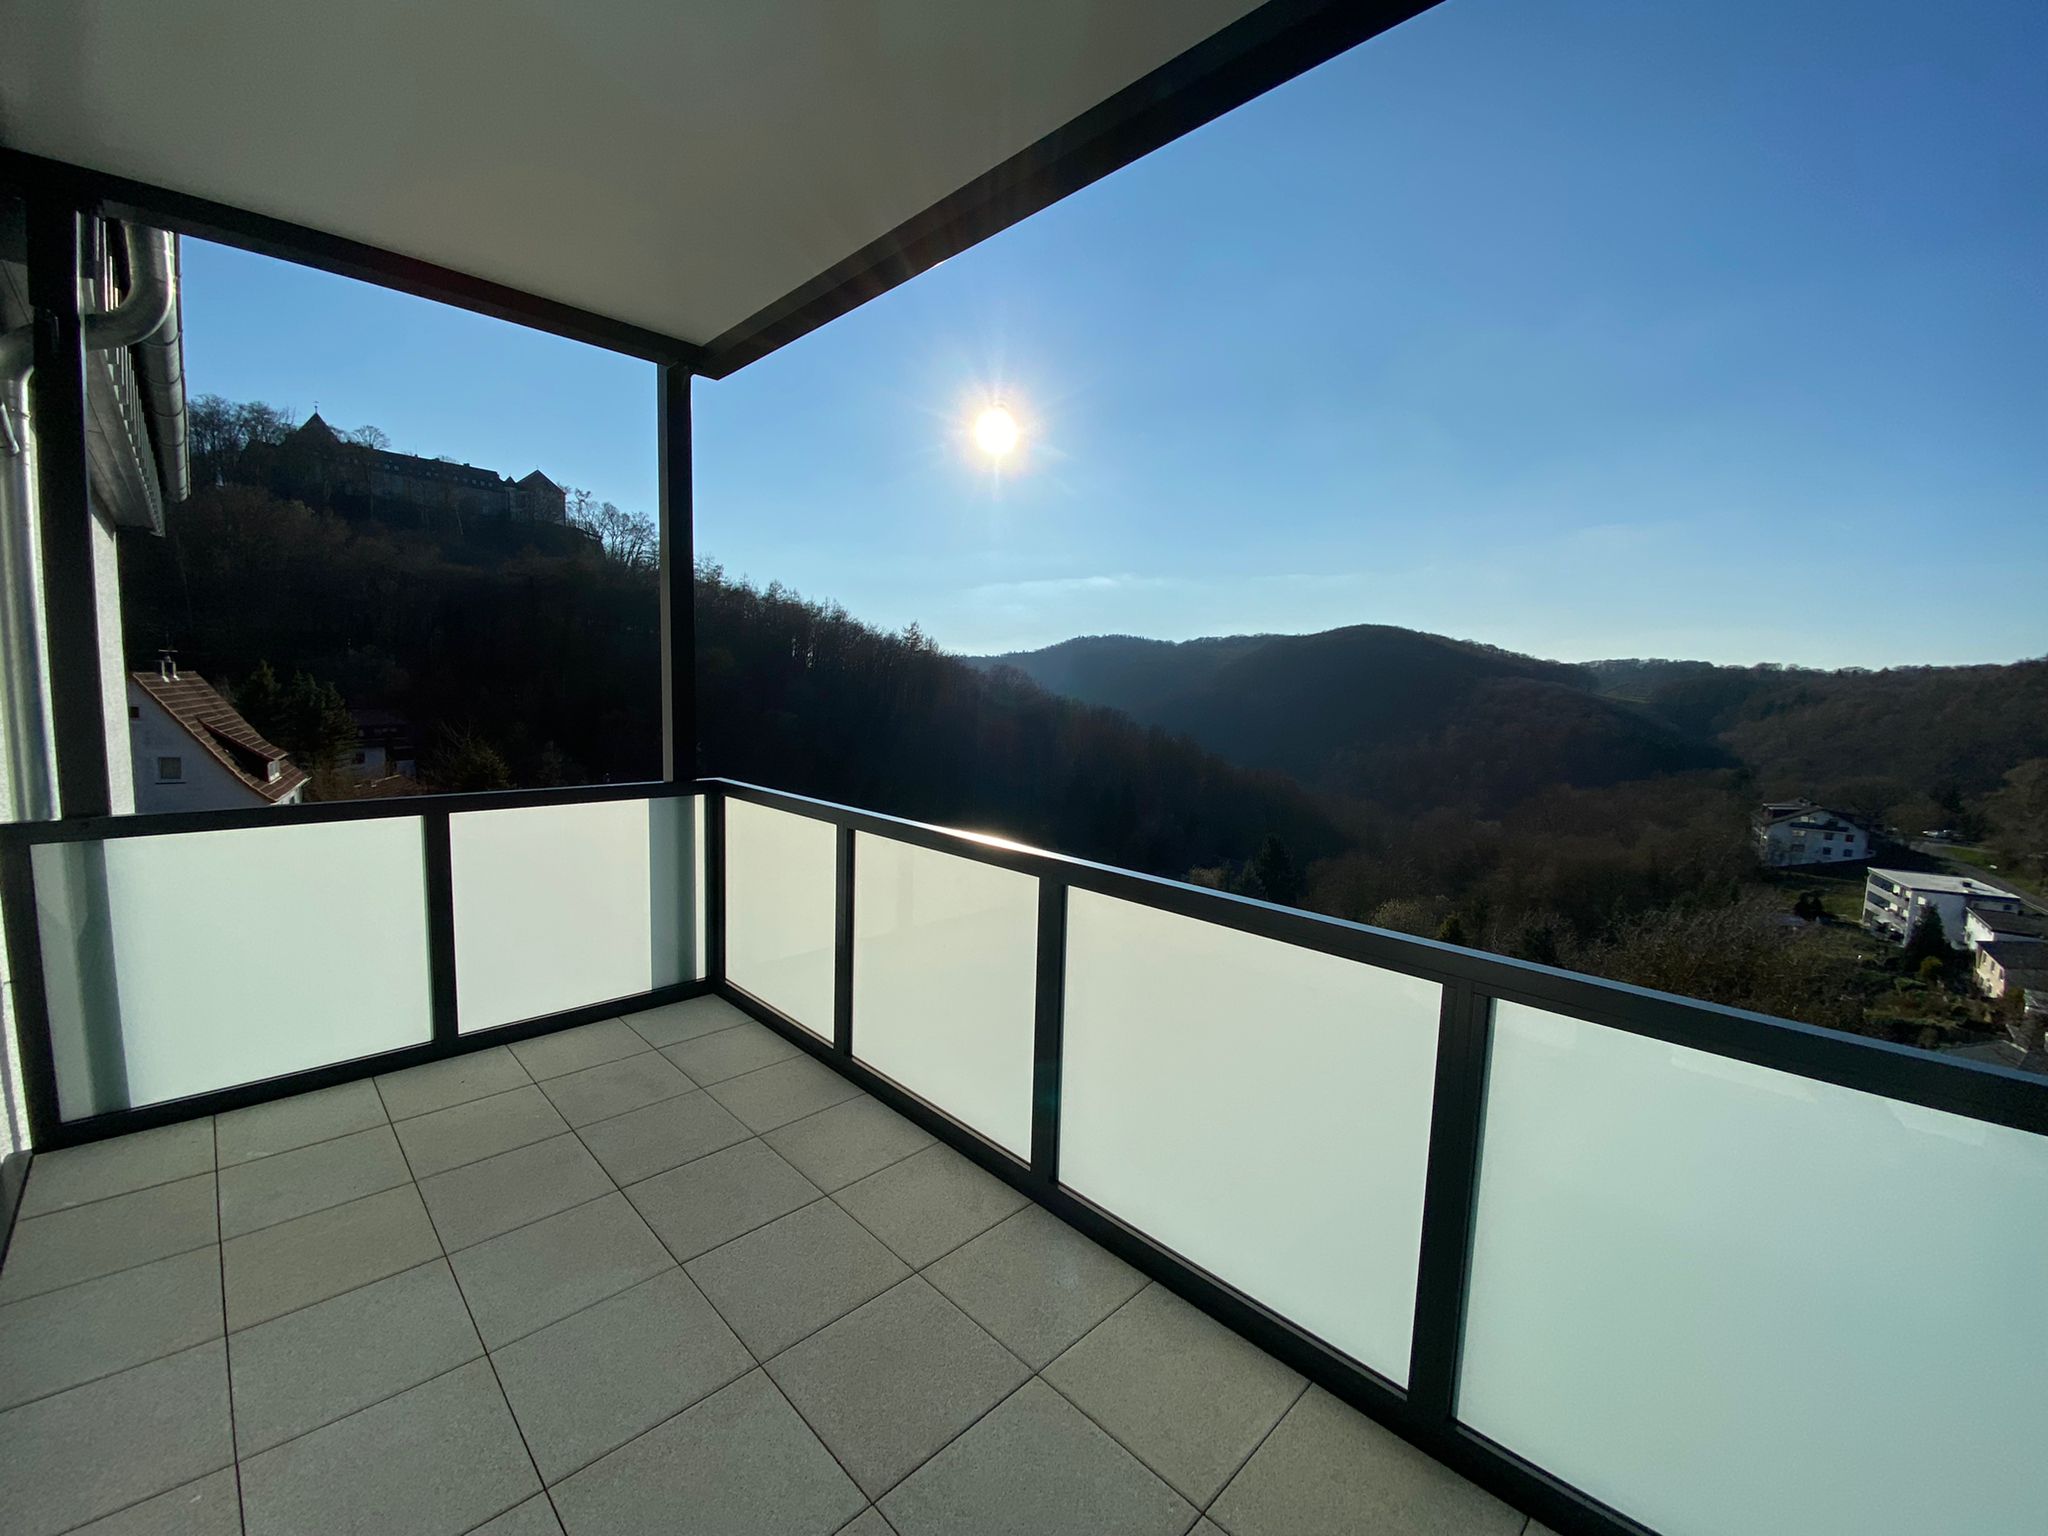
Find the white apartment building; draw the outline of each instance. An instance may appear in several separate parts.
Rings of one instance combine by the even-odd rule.
[[[1863,926],[1897,943],[1904,944],[1929,910],[1938,911],[1950,944],[1967,944],[1966,925],[1970,911],[1977,910],[1987,914],[2023,914],[2026,903],[2014,893],[1970,877],[1892,869],[1871,869],[1867,876]]]
[[[1753,836],[1759,861],[1770,868],[1861,861],[1871,856],[1871,833],[1848,817],[1805,800],[1765,803],[1753,819]]]

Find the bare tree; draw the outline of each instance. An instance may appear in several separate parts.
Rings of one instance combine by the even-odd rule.
[[[590,508],[586,493],[575,493],[586,498],[569,516],[569,522],[595,537],[608,558],[632,569],[653,569],[658,560],[658,530],[654,521],[642,513],[626,511],[607,501]]]

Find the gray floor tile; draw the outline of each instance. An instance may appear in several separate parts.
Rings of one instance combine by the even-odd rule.
[[[886,1496],[879,1507],[901,1536],[931,1536],[972,1530],[979,1536],[1037,1536],[1049,1532],[1117,1532],[1121,1536],[1179,1536],[1194,1522],[1196,1511],[1043,1382],[1030,1381]]]
[[[445,1260],[436,1260],[232,1335],[229,1346],[238,1453],[245,1458],[395,1395],[481,1355],[483,1350]]]
[[[387,1116],[374,1083],[368,1079],[221,1114],[216,1121],[219,1160],[222,1168],[386,1124]]]
[[[237,1238],[223,1245],[228,1326],[236,1331],[441,1256],[441,1246],[416,1189],[407,1185]]]
[[[1531,1519],[1523,1532],[1523,1536],[1555,1536],[1555,1534],[1542,1524]]]
[[[648,1050],[647,1042],[616,1018],[512,1043],[509,1048],[536,1082]]]
[[[670,1270],[505,1347],[493,1356],[500,1380],[545,1482],[556,1482],[734,1380],[754,1367],[753,1359],[689,1279],[678,1270]]]
[[[234,1470],[228,1467],[76,1529],[72,1536],[242,1536],[239,1491]]]
[[[1144,1277],[1040,1208],[1031,1205],[933,1265],[925,1273],[934,1285],[1035,1369],[1043,1367],[1143,1287]]]
[[[756,1356],[765,1359],[883,1291],[908,1273],[906,1266],[835,1205],[822,1199],[692,1261],[685,1269]]]
[[[745,1014],[721,998],[703,997],[623,1016],[622,1020],[652,1046],[658,1049],[750,1022]]]
[[[215,1243],[218,1237],[214,1174],[208,1173],[20,1221],[15,1226],[0,1279],[0,1304],[16,1301],[93,1277]]]
[[[833,1198],[915,1268],[921,1268],[984,1232],[1028,1203],[1026,1197],[950,1148],[938,1144],[837,1191]]]
[[[13,1536],[49,1536],[192,1481],[232,1462],[224,1345],[217,1340],[0,1414],[0,1512],[0,1528]]]
[[[747,1140],[630,1186],[625,1193],[677,1260],[686,1261],[822,1197],[819,1191],[759,1140]]]
[[[245,1524],[250,1536],[321,1536],[325,1533],[405,1532],[407,1536],[460,1536],[538,1491],[538,1481],[487,1361],[479,1360],[241,1463]]]
[[[620,1292],[672,1265],[669,1255],[624,1197],[615,1193],[456,1253],[451,1261],[480,1333],[488,1346],[494,1350],[594,1302]]]
[[[618,1185],[631,1184],[747,1138],[750,1133],[715,1100],[702,1091],[694,1091],[582,1128],[579,1136]]]
[[[477,1529],[472,1536],[564,1536],[549,1499],[543,1494],[530,1499]]]
[[[401,1121],[394,1126],[414,1178],[421,1179],[504,1152],[564,1134],[569,1128],[539,1087],[529,1085]]]
[[[752,1130],[762,1133],[855,1096],[861,1091],[846,1078],[807,1056],[800,1056],[718,1083],[707,1090]]]
[[[203,1118],[39,1155],[34,1160],[17,1215],[25,1219],[212,1171],[215,1157],[211,1117]]]
[[[843,1471],[764,1375],[757,1370],[556,1486],[553,1495],[569,1536],[829,1536],[862,1510],[865,1501]]]
[[[571,1126],[582,1126],[693,1091],[696,1085],[661,1055],[651,1050],[546,1080],[542,1086],[560,1114]]]
[[[1025,1366],[923,1280],[914,1275],[766,1363],[772,1378],[869,1497],[880,1497],[1024,1381],[1029,1374]]]
[[[1205,1508],[1302,1392],[1303,1378],[1154,1282],[1043,1370],[1045,1379],[1191,1502]]]
[[[0,1308],[0,1408],[7,1408],[198,1345],[223,1333],[219,1250],[210,1246],[110,1274]]]
[[[1523,1516],[1318,1388],[1309,1389],[1212,1505],[1213,1518],[1235,1536],[1514,1536],[1522,1530]]]
[[[894,1536],[893,1532],[879,1511],[871,1506],[839,1531],[836,1536]]]
[[[1227,1536],[1224,1532],[1205,1516],[1197,1522],[1187,1536]]]
[[[830,1192],[887,1167],[934,1143],[931,1135],[880,1102],[863,1095],[773,1130],[763,1137],[776,1151],[814,1183]]]
[[[230,1238],[410,1182],[411,1176],[390,1125],[381,1126],[225,1169],[219,1174],[221,1233]]]
[[[419,1187],[444,1243],[451,1252],[612,1191],[613,1183],[572,1133],[483,1159],[420,1181]]]
[[[766,1027],[741,1015],[725,1030],[696,1037],[665,1049],[663,1053],[700,1085],[719,1082],[802,1054],[797,1047]]]
[[[396,1121],[530,1084],[531,1078],[504,1046],[496,1046],[375,1078],[375,1083],[391,1120]]]

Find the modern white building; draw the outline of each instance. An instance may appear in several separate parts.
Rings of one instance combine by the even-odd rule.
[[[2026,903],[2015,893],[1969,877],[1893,869],[1870,869],[1866,882],[1864,926],[1896,943],[1904,944],[1929,910],[1938,911],[1950,944],[1966,944],[1966,921],[1972,910],[1990,914],[2023,914]]]
[[[1845,815],[1804,800],[1765,803],[1753,819],[1753,836],[1759,860],[1769,868],[1861,861],[1871,856],[1870,832]]]
[[[2014,988],[2032,996],[2048,988],[2048,944],[2038,939],[2010,939],[1976,946],[1972,969],[1973,980],[1986,997],[1999,1000]]]
[[[2015,942],[2038,942],[2048,937],[2048,919],[2032,913],[2002,911],[1972,904],[1966,913],[1961,943],[1968,949],[1977,950],[1988,944]]]
[[[203,677],[165,661],[156,672],[131,672],[127,684],[129,737],[135,810],[142,812],[237,809],[300,803],[310,776],[251,726]]]

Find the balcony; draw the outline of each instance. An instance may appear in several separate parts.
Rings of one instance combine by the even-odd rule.
[[[55,1532],[123,1507],[137,1520],[205,1512],[219,1530],[882,1532],[871,1499],[899,1531],[1086,1530],[1181,1533],[1212,1505],[1233,1530],[1294,1530],[1329,1501],[1395,1512],[1414,1502],[1459,1531],[1521,1532],[1522,1517],[1343,1406],[728,1004],[708,997],[50,1156],[38,1164],[0,1290],[0,1376],[7,1378],[5,1529]]]
[[[2038,1329],[1987,1327],[1976,1299],[2031,1294],[2048,1268],[2048,1113],[2037,1081],[722,780],[671,785],[17,825],[0,832],[36,1152],[0,1281],[0,1526],[11,1531],[1068,1531],[2032,1531],[2048,1501],[2048,1473],[1986,1428],[2029,1419],[2048,1360]]]

